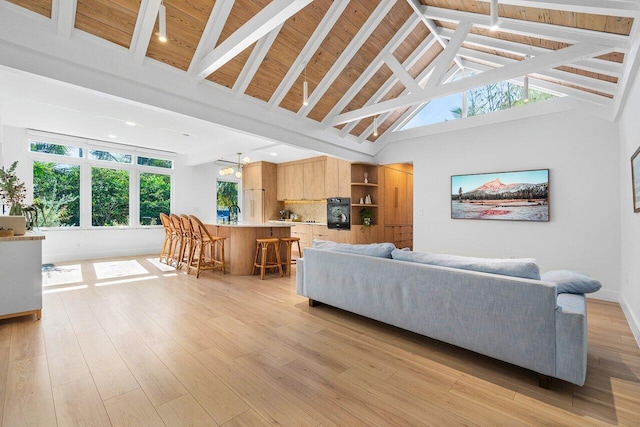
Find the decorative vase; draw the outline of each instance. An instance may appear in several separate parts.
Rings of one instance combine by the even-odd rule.
[[[368,183],[368,172],[364,172],[364,183]]]
[[[367,217],[363,218],[363,224],[366,226],[370,226],[371,224],[371,218]]]
[[[23,212],[22,205],[18,204],[13,204],[10,209],[9,214],[10,215],[14,216],[18,216],[23,215]]]

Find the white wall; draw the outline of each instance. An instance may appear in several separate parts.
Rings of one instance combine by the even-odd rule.
[[[620,142],[621,146],[620,159],[621,235],[621,253],[622,275],[621,280],[622,296],[620,301],[634,333],[636,340],[640,344],[640,213],[633,213],[633,207],[631,177],[630,158],[640,145],[640,120],[640,72],[632,88],[622,115],[619,122],[620,128]]]
[[[376,158],[381,163],[414,160],[414,245],[416,250],[484,257],[535,257],[543,270],[568,269],[587,272],[603,282],[603,289],[594,296],[617,302],[620,290],[620,214],[618,127],[613,123],[572,111],[439,134],[389,144]],[[455,220],[450,218],[450,175],[534,169],[550,168],[550,222],[534,222]]]

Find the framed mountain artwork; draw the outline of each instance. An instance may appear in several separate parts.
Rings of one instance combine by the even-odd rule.
[[[521,221],[549,221],[549,169],[531,170],[463,175],[455,175],[451,177],[451,218],[458,219],[504,220]]]
[[[633,202],[634,212],[640,212],[640,155],[640,146],[631,157],[632,186],[633,194]]]

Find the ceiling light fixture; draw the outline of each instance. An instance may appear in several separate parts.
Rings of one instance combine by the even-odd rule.
[[[244,164],[250,163],[251,159],[247,156],[241,159],[242,153],[237,153],[238,157],[238,162],[232,162],[225,160],[221,159],[216,162],[219,163],[233,164],[236,168],[235,170],[234,167],[229,167],[221,169],[218,173],[222,176],[235,174],[236,178],[242,178],[242,168]]]
[[[162,1],[161,2],[158,12],[159,32],[159,41],[165,43],[163,42],[167,42],[166,23],[166,9]]]
[[[378,136],[378,130],[377,121],[377,117],[374,117],[373,126],[373,136],[376,137]]]
[[[495,32],[498,28],[498,0],[491,0],[490,3],[490,29]]]
[[[307,106],[308,104],[308,85],[306,67],[306,62],[305,64],[304,69],[304,73],[303,92],[303,106]]]
[[[126,121],[125,124],[129,126],[136,126],[136,123],[132,121]]]
[[[523,101],[524,103],[528,103],[529,101],[529,80],[528,76],[525,75],[523,81]]]

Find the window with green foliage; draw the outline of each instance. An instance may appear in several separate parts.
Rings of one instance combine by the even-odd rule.
[[[139,202],[140,210],[139,220],[140,225],[161,225],[159,213],[164,213],[168,215],[170,211],[171,181],[171,176],[164,174],[157,174],[142,172],[139,177]]]
[[[230,181],[217,180],[217,218],[229,218],[229,207],[233,205],[238,205],[238,182]]]
[[[80,225],[80,166],[50,162],[33,161],[34,205],[40,207],[37,224],[42,227],[60,227],[67,226],[76,227]]]
[[[113,151],[84,142],[83,149],[74,145],[80,143],[73,140],[66,144],[64,139],[55,134],[52,138],[55,143],[41,140],[29,141],[29,149],[33,167],[33,203],[38,214],[35,227],[81,227],[86,229],[95,227],[161,226],[159,213],[171,213],[171,201],[173,173],[173,160],[163,158],[160,152],[156,158],[151,151],[143,157],[120,147]]]
[[[121,163],[132,163],[132,156],[129,154],[125,154],[106,151],[100,150],[89,150],[89,159],[105,161]]]
[[[130,225],[129,218],[129,172],[125,170],[118,170],[105,168],[91,167],[92,222],[92,226],[126,226]]]
[[[174,163],[170,160],[161,159],[145,157],[137,156],[137,164],[143,166],[147,166],[172,169]]]
[[[77,158],[82,158],[83,152],[82,148],[64,145],[42,142],[38,142],[32,141],[30,144],[30,151],[34,152],[50,154],[59,155]]]
[[[401,129],[404,130],[457,119],[464,117],[469,117],[497,111],[504,110],[523,105],[547,100],[556,97],[551,94],[530,88],[528,101],[523,98],[523,87],[510,81],[503,81],[464,92],[433,100],[424,105]],[[466,110],[463,115],[463,109],[466,104]]]

